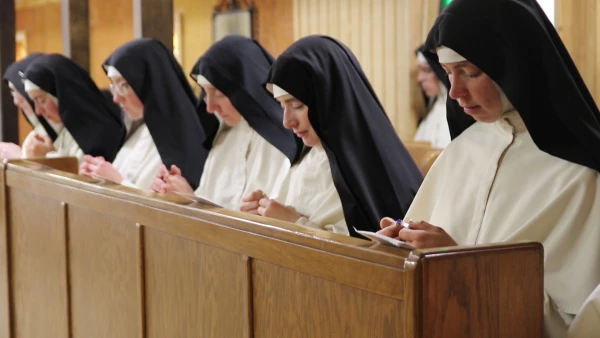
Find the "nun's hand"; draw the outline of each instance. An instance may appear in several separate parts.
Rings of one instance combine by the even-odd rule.
[[[294,210],[292,207],[286,206],[278,202],[267,197],[264,197],[259,200],[259,206],[257,210],[259,215],[267,217],[281,220],[294,223],[303,216]]]
[[[22,151],[21,147],[13,143],[7,142],[1,142],[0,145],[0,158],[10,159],[13,158],[17,158],[21,157],[22,153]]]
[[[169,172],[164,164],[161,164],[159,168],[159,172],[153,181],[150,188],[154,191],[158,193],[165,193],[165,189],[166,181],[169,175]]]
[[[403,241],[418,249],[434,248],[454,246],[458,245],[456,241],[443,229],[423,221],[415,222],[410,220],[409,227],[402,227],[397,234],[396,239]]]
[[[181,171],[176,165],[172,165],[168,176],[164,178],[164,183],[165,183],[162,187],[163,193],[167,193],[176,192],[188,194],[194,194],[194,191],[187,181],[182,175]]]
[[[99,176],[105,179],[109,180],[113,182],[120,183],[123,181],[122,175],[115,169],[111,163],[105,160],[102,156],[94,157],[89,155],[85,155],[83,163],[80,166],[80,175],[87,176]]]
[[[388,217],[384,217],[386,218],[381,219],[380,224],[381,230],[376,233],[380,234],[393,238],[397,238],[399,231],[405,227],[397,223],[394,219]]]
[[[25,152],[27,157],[44,157],[49,152],[55,150],[52,140],[46,135],[35,134],[27,146]]]
[[[256,190],[245,195],[242,199],[242,203],[240,207],[240,211],[258,215],[259,201],[264,198],[268,196],[261,190]]]

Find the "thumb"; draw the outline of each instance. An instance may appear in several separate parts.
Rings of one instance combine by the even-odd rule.
[[[181,169],[176,166],[177,165],[173,165],[171,166],[171,170],[170,174],[173,175],[177,175],[182,176],[182,174]]]

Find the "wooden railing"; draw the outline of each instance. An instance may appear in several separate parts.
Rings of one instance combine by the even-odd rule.
[[[30,161],[17,160],[3,163],[0,174],[0,296],[0,338],[66,337],[412,337],[541,337],[543,293],[542,246],[536,243],[521,243],[411,251],[259,217],[193,203],[180,198],[164,198],[100,180],[83,178]]]

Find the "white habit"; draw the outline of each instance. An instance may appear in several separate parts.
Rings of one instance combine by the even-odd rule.
[[[313,147],[300,162],[295,164],[278,183],[271,197],[280,203],[292,207],[303,216],[295,223],[297,224],[342,234],[349,234],[344,215],[340,198],[334,184],[327,155],[322,147]]]
[[[276,179],[282,171],[288,171],[290,164],[286,156],[262,137],[243,119],[233,128],[226,127],[221,121],[221,127],[214,141],[205,164],[200,184],[195,193],[200,196],[207,198],[226,208],[238,210],[241,204],[241,200],[244,195],[255,190],[261,189],[267,193],[271,191]]]
[[[598,286],[585,302],[581,310],[574,319],[569,331],[568,338],[600,338],[600,284]]]
[[[139,126],[128,138],[117,154],[115,159],[112,164],[115,169],[117,169],[124,179],[120,184],[144,190],[148,190],[159,171],[160,164],[162,163],[160,156],[147,127],[144,123]]]
[[[495,123],[476,122],[452,142],[439,157],[426,177],[407,214],[405,219],[422,220],[445,229],[458,244],[466,245],[518,241],[540,241],[544,247],[545,325],[546,337],[565,337],[569,324],[588,296],[600,282],[600,175],[594,170],[550,155],[537,148],[518,113],[512,111]]]
[[[444,89],[441,89],[444,93],[438,96],[430,111],[419,125],[414,138],[415,141],[427,141],[431,142],[432,146],[436,148],[445,148],[451,141],[450,133],[446,115],[446,101],[447,97]],[[440,86],[444,86],[441,83]]]

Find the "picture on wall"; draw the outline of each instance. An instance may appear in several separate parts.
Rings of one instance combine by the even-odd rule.
[[[213,38],[215,42],[228,35],[236,34],[252,38],[254,35],[253,28],[255,9],[251,6],[243,9],[241,8],[235,8],[224,11],[217,10],[213,17]]]

